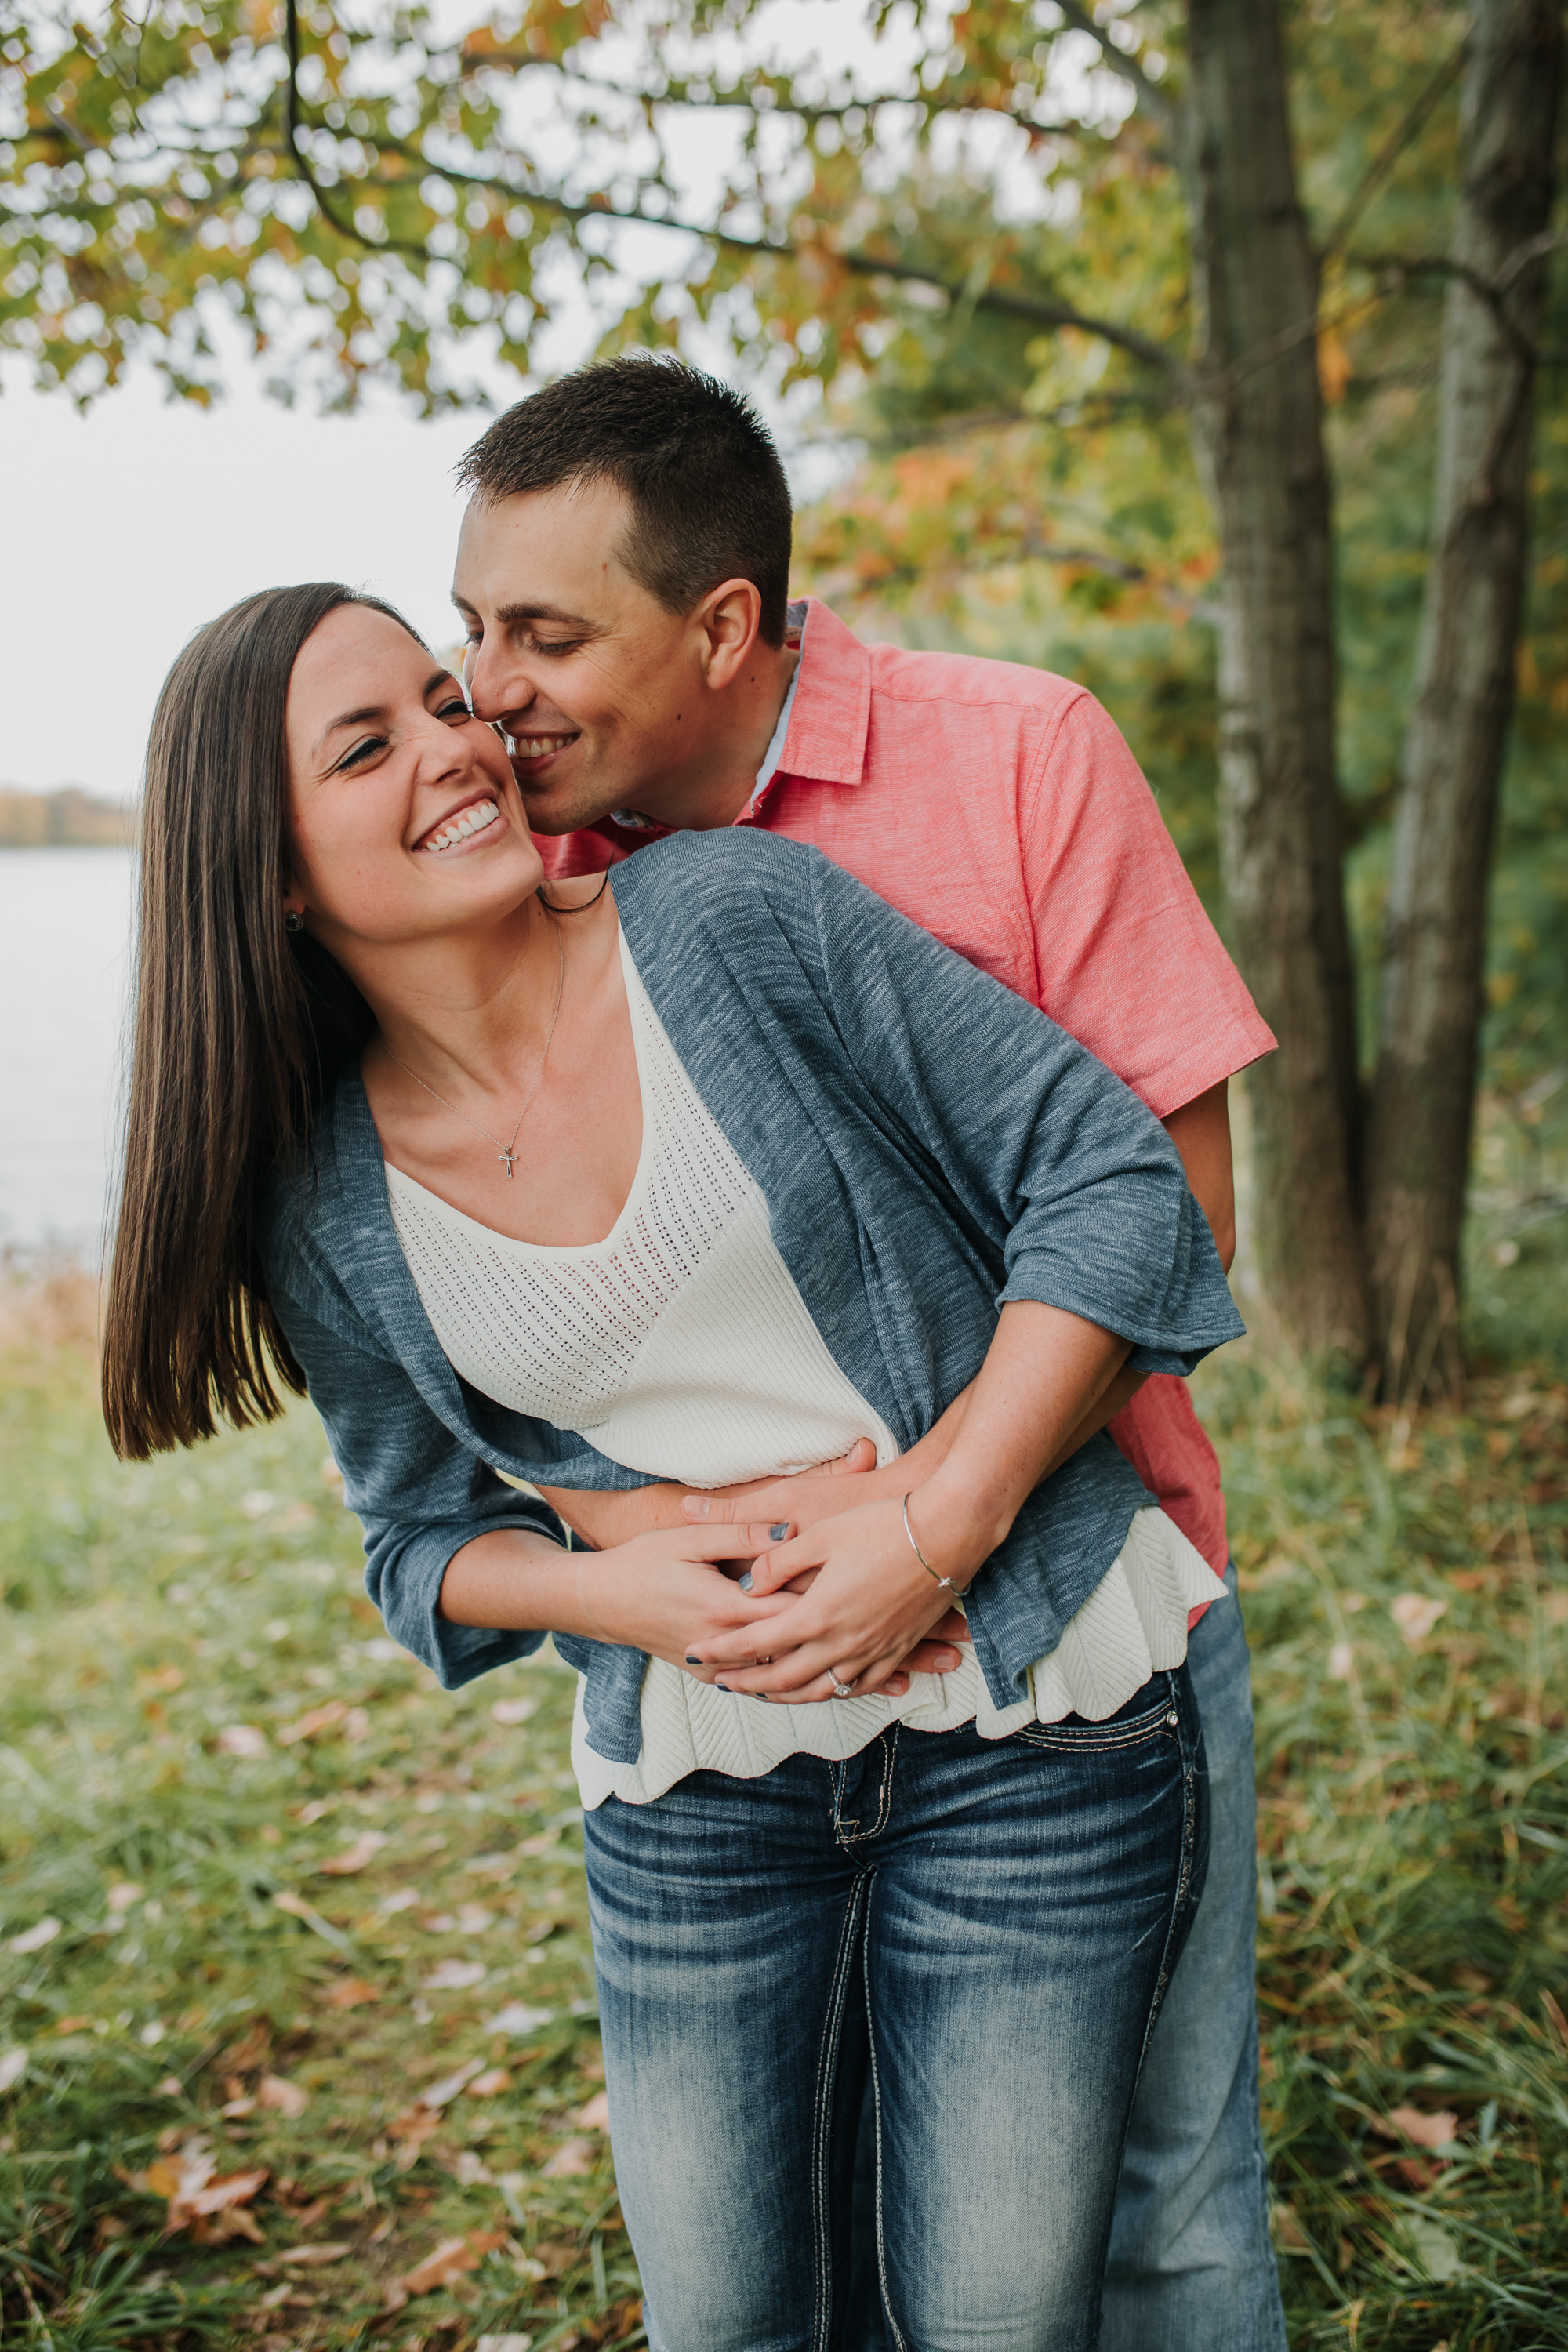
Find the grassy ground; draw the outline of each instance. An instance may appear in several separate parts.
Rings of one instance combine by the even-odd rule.
[[[357,1531],[340,1506],[310,1413],[144,1469],[115,1465],[95,1422],[89,1298],[67,1283],[0,1299],[0,2342],[37,2352],[238,2344],[263,2352],[564,2347],[639,2344],[636,2284],[596,2102],[600,2071],[567,1735],[572,1678],[550,1663],[517,1667],[450,1697],[385,1641],[359,1589]],[[1568,2346],[1568,1739],[1567,1393],[1543,1375],[1481,1384],[1467,1418],[1394,1423],[1243,1365],[1210,1374],[1201,1401],[1221,1443],[1258,1671],[1264,1885],[1261,1928],[1265,2103],[1293,2344],[1370,2352],[1524,2352]]]

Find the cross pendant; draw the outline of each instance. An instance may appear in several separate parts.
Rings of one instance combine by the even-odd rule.
[[[510,1145],[498,1153],[498,1160],[504,1160],[509,1180],[513,1177],[513,1167],[514,1154],[511,1147]]]

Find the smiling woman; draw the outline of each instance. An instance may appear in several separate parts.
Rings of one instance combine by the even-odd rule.
[[[676,836],[549,899],[505,745],[395,614],[329,583],[251,599],[194,641],[164,688],[148,761],[144,905],[132,1133],[107,1325],[105,1404],[121,1451],[139,1454],[277,1408],[272,1374],[310,1389],[365,1536],[368,1585],[390,1628],[450,1686],[537,1648],[547,1632],[582,1675],[572,1752],[584,1801],[616,2176],[649,2298],[648,2341],[689,2352],[804,2352],[844,2300],[848,2175],[873,2047],[883,2176],[878,2193],[898,2334],[920,2344],[1087,2342],[1138,2064],[1202,1884],[1206,1828],[1204,1750],[1185,1661],[1188,1610],[1214,1602],[1214,1577],[1101,1428],[1147,1372],[1182,1373],[1240,1327],[1173,1144],[1139,1100],[1052,1024],[803,845],[731,827]],[[816,1466],[869,1438],[879,1465],[798,1518],[652,1528],[585,1553],[538,1491],[714,1488]],[[744,2263],[714,2254],[710,2218],[721,2195]],[[975,2147],[976,2095],[1007,2122]]]

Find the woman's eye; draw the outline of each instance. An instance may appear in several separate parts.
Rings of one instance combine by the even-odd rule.
[[[464,698],[458,697],[445,702],[437,708],[437,716],[444,719],[458,721],[465,721],[472,716],[468,704]]]
[[[374,737],[364,739],[345,754],[337,764],[337,772],[348,772],[364,764],[369,759],[386,748],[386,738]]]

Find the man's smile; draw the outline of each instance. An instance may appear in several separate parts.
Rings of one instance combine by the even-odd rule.
[[[531,775],[540,773],[547,762],[581,738],[578,731],[545,731],[535,733],[509,735],[514,769],[520,774],[525,771]]]

